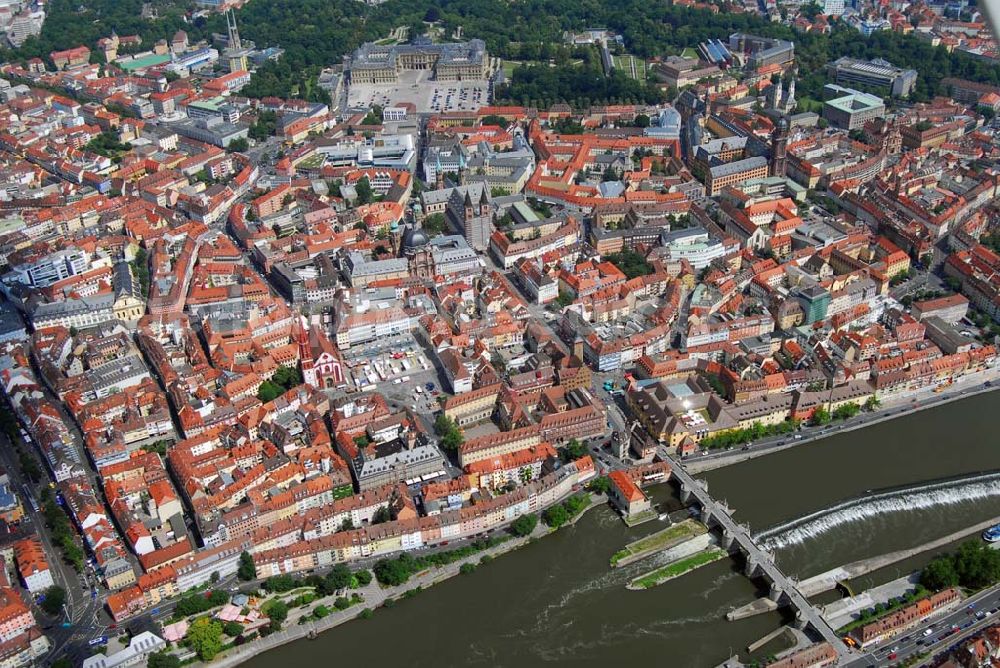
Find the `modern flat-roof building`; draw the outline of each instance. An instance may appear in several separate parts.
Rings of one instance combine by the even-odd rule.
[[[434,79],[441,81],[456,81],[464,79],[484,79],[488,77],[490,60],[484,42],[476,38],[464,43],[436,44],[420,40],[408,45],[381,46],[374,43],[365,43],[354,52],[345,64],[345,70],[349,70],[351,83],[386,84],[396,83],[400,72],[408,70],[430,70]]]
[[[169,124],[170,129],[183,136],[224,148],[237,139],[246,138],[249,130],[245,127],[238,127],[225,121],[220,117],[211,117],[194,120],[188,119],[180,122]]]
[[[896,97],[903,97],[908,96],[915,86],[917,75],[916,70],[899,68],[884,60],[878,59],[867,61],[852,58],[844,56],[827,65],[829,73],[836,84],[845,85],[860,85],[882,90]]]
[[[823,115],[832,125],[848,130],[861,129],[866,122],[885,115],[885,106],[883,100],[879,97],[848,88],[828,84],[824,89],[824,95],[827,99],[824,104]]]

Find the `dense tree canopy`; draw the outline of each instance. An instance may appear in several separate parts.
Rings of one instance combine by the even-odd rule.
[[[210,661],[222,650],[222,639],[223,627],[221,622],[207,617],[203,617],[196,620],[190,625],[185,641],[195,652],[202,661]]]
[[[824,65],[840,56],[883,57],[897,65],[917,69],[920,75],[914,97],[924,99],[942,91],[941,80],[951,75],[1000,86],[1000,67],[957,51],[952,54],[917,37],[884,30],[864,39],[857,31],[838,22],[831,35],[795,33],[789,27],[748,13],[713,13],[700,9],[634,0],[609,3],[602,0],[535,0],[510,4],[501,0],[392,0],[373,6],[349,0],[253,0],[236,12],[241,34],[261,47],[282,46],[286,55],[260,68],[243,93],[250,96],[279,95],[326,101],[326,93],[315,84],[320,68],[336,64],[362,42],[384,38],[396,25],[422,27],[424,19],[434,19],[448,36],[460,25],[465,36],[483,38],[492,54],[509,60],[551,63],[554,71],[529,67],[517,69],[510,85],[499,92],[503,98],[544,100],[650,100],[653,90],[620,74],[604,79],[593,47],[570,47],[563,42],[562,32],[599,25],[623,34],[627,51],[642,57],[672,55],[709,38],[725,38],[733,32],[744,31],[795,40],[799,64],[801,97],[817,98],[826,77]],[[138,34],[143,37],[143,49],[183,28],[193,42],[225,31],[221,14],[186,18],[184,4],[157,3],[158,20],[141,18],[142,0],[52,0],[42,34],[3,56],[22,61],[34,56],[47,57],[50,51],[83,44],[93,49],[97,39],[115,30],[119,35]]]
[[[1000,581],[1000,552],[977,540],[970,540],[962,543],[954,553],[937,557],[928,564],[921,573],[921,584],[929,589],[938,590],[950,586],[960,585],[970,589],[980,589],[994,584]]]
[[[664,95],[657,88],[632,79],[618,70],[613,70],[610,76],[605,75],[598,64],[568,65],[553,67],[543,64],[519,66],[515,69],[510,83],[497,89],[498,101],[530,105],[546,108],[557,102],[565,102],[577,107],[586,107],[593,103],[641,103],[652,104],[663,101]]]

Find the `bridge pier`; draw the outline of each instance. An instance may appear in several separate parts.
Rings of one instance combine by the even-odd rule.
[[[734,547],[738,544],[736,537],[727,529],[723,529],[721,546],[728,552],[731,553],[734,551]]]
[[[784,593],[784,589],[775,582],[772,582],[770,588],[768,598],[776,603],[779,603],[781,598]]]
[[[701,521],[706,527],[711,528],[712,523],[715,518],[714,517],[711,510],[706,507],[702,509],[701,517]]]
[[[693,492],[685,485],[682,483],[680,487],[680,499],[684,505],[689,505],[691,497],[693,496]]]
[[[778,606],[783,602],[791,606],[795,612],[795,626],[800,629],[811,628],[833,646],[841,659],[847,656],[846,648],[819,612],[799,590],[796,581],[784,574],[774,559],[774,555],[757,543],[747,527],[743,527],[733,519],[731,510],[711,497],[707,492],[707,485],[704,481],[693,478],[680,464],[668,455],[664,458],[673,466],[672,475],[678,482],[684,504],[700,507],[702,520],[709,528],[719,527],[723,545],[734,552],[738,550],[746,559],[744,574],[751,579],[765,577],[769,585],[769,597],[760,600],[766,601],[768,606]]]

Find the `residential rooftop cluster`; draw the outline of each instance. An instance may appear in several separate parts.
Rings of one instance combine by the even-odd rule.
[[[494,75],[483,41],[360,47],[332,90],[336,103],[239,96],[255,65],[281,55],[240,41],[234,22],[218,44],[189,44],[183,31],[142,53],[116,35],[0,69],[0,384],[17,421],[14,437],[44,462],[55,502],[67,514],[113,620],[126,620],[177,594],[232,576],[248,553],[260,577],[303,572],[479,537],[564,500],[596,476],[609,474],[612,499],[627,517],[651,511],[640,485],[670,476],[663,454],[693,457],[708,449],[828,419],[945,388],[965,376],[994,377],[1000,304],[997,191],[1000,127],[983,108],[1000,109],[1000,92],[955,79],[951,97],[900,106],[884,102],[913,90],[915,73],[884,62],[834,61],[821,113],[796,113],[795,44],[739,32],[702,45],[695,56],[664,58],[649,75],[684,90],[668,104],[529,107],[467,102],[448,112],[409,104],[344,106],[341,86],[408,86],[407,73],[430,70],[441,85]],[[30,541],[11,548],[28,598],[53,583],[45,563],[62,559]],[[13,527],[36,500],[29,489],[0,485],[0,511]],[[2,640],[34,652],[30,609],[22,633]],[[90,65],[90,47],[102,50],[104,66]],[[928,35],[952,23],[936,15]]]

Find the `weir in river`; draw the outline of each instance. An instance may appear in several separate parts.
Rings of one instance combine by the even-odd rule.
[[[765,549],[777,550],[805,542],[845,524],[853,523],[891,513],[908,512],[921,509],[953,505],[971,501],[982,501],[1000,496],[1000,471],[940,482],[924,483],[907,488],[871,494],[849,500],[767,529],[757,534],[756,538]]]

